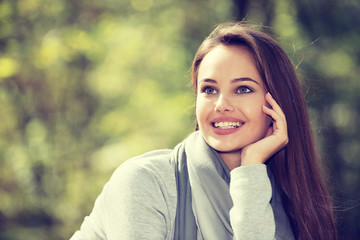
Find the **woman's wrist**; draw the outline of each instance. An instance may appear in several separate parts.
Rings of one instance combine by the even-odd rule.
[[[241,154],[241,161],[240,166],[246,166],[250,165],[261,164],[265,163],[267,159],[263,156],[261,156],[261,154],[253,152],[254,153],[249,153],[248,149],[246,148],[244,148]]]

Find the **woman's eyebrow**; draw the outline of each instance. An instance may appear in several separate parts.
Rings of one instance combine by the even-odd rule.
[[[250,81],[255,83],[259,85],[260,85],[260,83],[253,79],[248,77],[243,77],[245,78],[236,78],[231,81],[231,83],[233,83],[245,81]],[[216,84],[217,82],[216,80],[208,78],[204,78],[206,79],[201,79],[199,82],[199,84],[203,82],[212,83]]]
[[[260,85],[260,83],[253,79],[248,77],[243,77],[245,78],[237,78],[232,80],[232,84],[233,83],[244,81],[251,81],[259,85]]]
[[[213,83],[217,83],[217,81],[213,79],[205,78],[206,79],[201,79],[199,82],[199,83],[204,82]]]

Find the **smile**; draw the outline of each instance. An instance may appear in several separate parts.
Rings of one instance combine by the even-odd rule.
[[[213,122],[212,124],[215,128],[226,129],[231,129],[238,128],[243,125],[243,123],[237,122]]]

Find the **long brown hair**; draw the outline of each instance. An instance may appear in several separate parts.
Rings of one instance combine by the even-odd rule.
[[[194,58],[192,69],[192,83],[196,95],[197,89],[197,83],[198,69],[205,55],[218,45],[231,45],[246,46],[254,57],[259,72],[268,90],[277,101],[286,116],[288,128],[289,144],[282,150],[270,158],[268,162],[279,188],[285,210],[290,220],[295,237],[302,240],[317,239],[331,240],[337,238],[331,200],[325,185],[318,161],[320,157],[317,153],[304,97],[293,66],[285,52],[273,38],[266,34],[248,27],[240,23],[227,23],[217,27],[201,45]]]

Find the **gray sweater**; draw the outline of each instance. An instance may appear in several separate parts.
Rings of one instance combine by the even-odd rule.
[[[169,162],[169,158],[163,157],[158,159],[154,158],[150,159],[138,157],[125,162],[117,169],[97,199],[90,215],[84,219],[80,230],[73,235],[71,240],[88,239],[122,239],[126,240],[141,239],[157,240],[164,239],[173,239],[177,204],[177,192],[173,166]],[[271,184],[264,164],[239,167],[231,171],[230,189],[229,190],[234,204],[230,212],[230,220],[234,235],[234,239],[275,239],[275,226],[274,215],[270,203],[272,192]],[[162,150],[170,154],[164,156],[170,156],[171,150]]]

